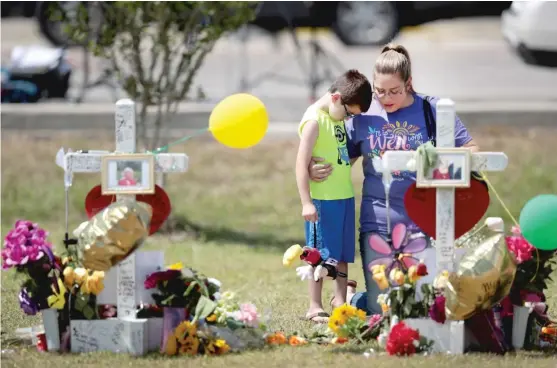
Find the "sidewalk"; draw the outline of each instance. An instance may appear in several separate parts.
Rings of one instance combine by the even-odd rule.
[[[6,130],[48,130],[61,131],[84,130],[114,130],[114,105],[106,103],[84,103],[79,105],[63,103],[45,103],[43,104],[4,104],[0,106],[1,116],[1,129]],[[460,102],[456,99],[457,114],[467,126],[500,124],[509,125],[527,124],[531,126],[557,126],[557,102],[548,101],[534,102],[502,101],[498,102],[488,101]],[[169,129],[199,129],[207,126],[210,114],[217,102],[206,102],[202,103],[185,103],[181,104],[175,117],[166,123]],[[292,99],[262,98],[267,107],[271,122],[271,126],[278,125],[285,127],[292,125],[294,133],[296,125],[306,106],[306,102]],[[150,109],[149,115],[154,115],[154,110]]]

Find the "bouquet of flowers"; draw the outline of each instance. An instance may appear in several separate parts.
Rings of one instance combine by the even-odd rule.
[[[40,310],[49,308],[49,297],[58,287],[55,276],[55,271],[61,268],[61,260],[52,253],[52,246],[47,240],[48,233],[37,224],[24,220],[18,220],[6,236],[4,242],[4,247],[1,252],[3,270],[15,269],[17,274],[24,276],[25,280],[18,297],[22,310],[28,315],[34,315]]]
[[[165,353],[169,355],[183,354],[190,355],[204,354],[211,355],[219,355],[231,351],[240,351],[251,348],[259,348],[264,346],[266,341],[266,326],[255,305],[248,303],[239,303],[234,293],[227,291],[218,296],[216,301],[207,300],[197,305],[194,317],[181,323],[170,337],[166,345]],[[201,296],[200,301],[205,300],[206,296]]]
[[[386,268],[384,265],[376,265],[372,267],[373,278],[376,282],[381,290],[387,289],[390,284],[395,285],[388,293],[379,295],[377,304],[381,305],[383,313],[398,317],[401,321],[407,318],[420,318],[429,316],[430,307],[435,303],[435,290],[431,284],[423,284],[421,288],[423,298],[420,302],[416,298],[416,284],[419,279],[427,274],[427,267],[422,261],[419,264],[410,266],[406,272],[396,267],[391,270],[387,279]]]
[[[144,282],[145,289],[157,289],[158,293],[151,294],[157,306],[162,307],[178,307],[193,311],[198,307],[198,303],[201,299],[205,303],[207,300],[214,301],[218,295],[220,284],[217,280],[210,279],[189,268],[184,268],[181,262],[168,267],[166,270],[156,272],[149,275]]]
[[[547,251],[539,250],[532,246],[523,236],[519,228],[515,225],[511,230],[512,235],[505,238],[508,249],[513,254],[517,264],[517,269],[510,296],[512,303],[516,305],[522,305],[526,302],[529,294],[533,294],[542,297],[544,291],[547,287],[547,280],[551,281],[551,274],[556,263],[555,251]]]
[[[383,316],[379,315],[375,315],[370,318],[368,322],[366,318],[366,312],[350,305],[345,304],[334,309],[328,324],[330,330],[336,335],[337,339],[332,343],[341,343],[353,340],[363,343],[377,338],[380,332],[382,323],[384,320]]]
[[[418,331],[411,328],[405,325],[404,322],[398,322],[392,326],[386,341],[386,350],[389,355],[404,356],[409,356],[418,353],[427,352],[431,349],[433,342],[420,335]]]
[[[78,266],[71,257],[66,257],[61,261],[64,268],[57,280],[59,290],[50,297],[49,305],[54,308],[61,309],[63,308],[67,300],[70,304],[70,317],[73,319],[95,319],[99,318],[99,312],[96,303],[96,298],[104,288],[104,283],[105,273],[102,271],[92,271]]]

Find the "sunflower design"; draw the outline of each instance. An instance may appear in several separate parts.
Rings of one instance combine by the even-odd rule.
[[[205,350],[206,354],[211,355],[221,355],[227,353],[230,349],[229,345],[227,344],[225,340],[221,339],[215,339],[217,340],[212,340],[208,342],[205,346]]]
[[[189,336],[181,342],[181,347],[180,345],[179,351],[180,355],[196,355],[198,352],[199,347],[200,343],[198,338],[197,337],[192,335],[193,336]]]
[[[396,136],[412,136],[419,131],[419,127],[409,124],[406,121],[402,123],[397,121],[394,123],[389,123],[384,125],[382,129],[384,133],[389,134]]]
[[[184,321],[177,326],[175,330],[175,337],[180,344],[184,344],[187,339],[193,337],[195,337],[197,332],[197,328],[196,324],[193,324],[189,321]]]

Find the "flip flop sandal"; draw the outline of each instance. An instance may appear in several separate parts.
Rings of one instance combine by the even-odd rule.
[[[357,281],[353,280],[348,280],[347,285],[347,287],[353,287],[355,290],[357,287]],[[335,297],[333,295],[330,300],[329,304],[333,310],[335,308],[333,304],[334,302]]]
[[[323,311],[319,311],[321,312],[316,312],[305,316],[304,320],[316,323],[318,324],[323,323],[327,323],[330,316],[329,314]]]

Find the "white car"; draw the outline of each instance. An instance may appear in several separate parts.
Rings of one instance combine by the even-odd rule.
[[[514,1],[509,9],[505,10],[502,15],[502,32],[505,39],[527,64],[531,64],[557,67],[557,1]]]

